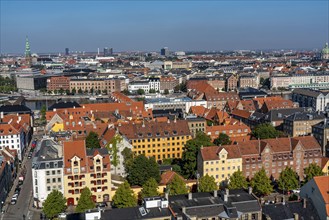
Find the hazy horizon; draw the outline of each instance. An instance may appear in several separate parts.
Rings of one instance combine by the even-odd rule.
[[[123,51],[159,51],[163,47],[168,47],[170,51],[199,51],[289,49],[321,49],[328,40],[329,36],[328,29],[329,24],[328,17],[329,5],[328,1],[216,1],[99,1],[6,1],[0,0],[0,53],[24,53],[25,45],[25,37],[28,35],[32,53],[64,53],[66,46],[72,51],[96,52],[99,47],[101,54],[104,47],[112,47],[114,52]]]

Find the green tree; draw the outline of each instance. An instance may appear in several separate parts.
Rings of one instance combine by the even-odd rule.
[[[130,93],[128,89],[125,89],[121,92],[125,95],[130,95]]]
[[[149,93],[156,93],[156,90],[155,89],[151,89],[150,88]]]
[[[133,189],[132,191],[129,184],[127,181],[123,181],[125,182],[121,184],[116,191],[116,192],[113,198],[113,206],[117,208],[120,208],[133,207],[137,205],[137,201],[134,195]]]
[[[57,190],[53,190],[47,197],[44,203],[43,204],[43,211],[47,217],[48,218],[52,219],[58,215],[60,213],[64,212],[66,208],[66,200],[61,192]]]
[[[157,196],[158,194],[158,185],[157,181],[153,178],[151,178],[145,182],[142,187],[141,194],[140,193],[141,197],[142,198],[154,196]]]
[[[202,132],[197,132],[196,136],[195,138],[188,141],[186,143],[183,154],[182,155],[182,165],[183,163],[182,170],[185,177],[186,178],[196,177],[195,176],[197,168],[197,158],[198,152],[201,146],[205,146],[204,147],[213,145],[209,136]]]
[[[107,90],[105,89],[101,92],[106,95],[107,95]]]
[[[125,168],[126,173],[128,173],[131,165],[133,161],[133,153],[131,149],[127,147],[125,147],[121,153],[123,157],[124,161],[123,159],[123,164]]]
[[[299,185],[298,178],[298,174],[290,167],[286,167],[280,174],[278,181],[278,185],[279,189],[280,189],[287,192],[288,191],[295,189],[297,189]]]
[[[158,165],[155,160],[154,157],[148,158],[143,155],[139,155],[135,158],[134,158],[128,170],[127,181],[132,185],[137,185],[142,186],[148,179],[152,177],[158,182],[160,181],[160,173]]]
[[[145,93],[146,92],[142,89],[138,89],[137,92],[138,95],[144,95]]]
[[[62,88],[59,89],[59,94],[62,95],[63,95],[64,91],[64,89]]]
[[[186,194],[188,191],[186,187],[186,183],[177,175],[175,175],[172,181],[168,184],[167,188],[169,189],[169,195],[173,195]]]
[[[118,154],[118,144],[123,140],[121,136],[118,134],[117,134],[107,143],[106,147],[109,151],[109,153],[112,157],[111,164],[112,165],[115,167],[117,167],[119,163]],[[115,171],[116,173],[116,168]]]
[[[256,127],[253,131],[252,133],[254,137],[262,139],[275,138],[280,136],[281,134],[281,132],[277,131],[272,125],[268,123],[264,123],[257,126]]]
[[[45,124],[46,122],[46,113],[47,109],[45,105],[42,105],[40,112],[41,116],[41,118],[40,119],[42,124]]]
[[[315,176],[323,176],[324,174],[321,169],[316,163],[313,163],[311,164],[307,167],[304,169],[304,177],[305,175],[304,181],[305,183],[312,179]]]
[[[233,173],[229,180],[228,188],[231,189],[239,189],[244,188],[245,190],[248,186],[248,183],[246,179],[243,175],[241,171],[239,170]]]
[[[75,86],[72,90],[72,92],[71,92],[73,95],[77,93],[75,92],[77,92]]]
[[[218,190],[218,186],[217,185],[214,177],[210,176],[207,173],[206,175],[200,178],[198,188],[200,192],[212,192],[210,191]]]
[[[270,194],[273,190],[273,186],[271,185],[271,181],[267,176],[264,168],[263,168],[255,174],[251,181],[251,186],[253,187],[253,191],[258,195],[266,195]]]
[[[92,194],[89,188],[88,187],[84,187],[82,191],[76,208],[76,212],[82,213],[83,212],[87,211],[87,210],[95,208],[95,204],[93,200],[92,199]]]
[[[91,131],[86,138],[86,147],[89,148],[100,148],[99,138],[97,133],[92,131]]]
[[[70,94],[70,90],[68,89],[65,90],[66,95],[69,95]]]
[[[218,137],[218,138],[215,139],[213,143],[218,146],[223,145],[227,145],[231,144],[231,141],[229,136],[223,133],[220,133]]]
[[[165,95],[168,95],[169,94],[169,90],[167,89],[165,89],[164,92]]]
[[[83,94],[83,90],[80,88],[79,87],[78,94]]]
[[[50,96],[53,92],[51,90],[48,90],[47,92]]]

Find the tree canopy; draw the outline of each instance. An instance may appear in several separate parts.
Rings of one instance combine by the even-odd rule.
[[[175,175],[172,181],[168,184],[167,188],[169,189],[169,195],[173,195],[186,194],[188,191],[186,187],[186,183],[177,175]]]
[[[274,138],[278,137],[283,134],[282,133],[274,128],[271,124],[267,123],[266,123],[258,125],[258,126],[253,130],[252,135],[257,138],[262,139]]]
[[[61,192],[57,190],[53,190],[47,197],[44,203],[43,204],[43,211],[47,217],[51,219],[55,217],[60,213],[64,212],[66,208],[66,200]]]
[[[137,205],[137,201],[134,194],[133,190],[131,190],[129,183],[126,181],[123,182],[118,188],[114,196],[113,197],[113,206],[117,208],[120,208],[133,207]]]
[[[238,170],[233,173],[229,180],[228,188],[231,189],[236,189],[247,188],[248,186],[248,182],[244,176],[242,172],[243,171]]]
[[[214,144],[211,142],[211,138],[204,133],[202,132],[197,132],[196,136],[195,138],[188,141],[186,143],[183,154],[182,155],[182,163],[183,165],[182,170],[185,177],[188,178],[194,177],[196,176],[197,164],[197,158],[198,152],[201,146],[211,146]]]
[[[316,163],[314,163],[310,164],[308,167],[307,166],[304,170],[305,179],[304,180],[305,183],[312,179],[315,176],[320,176],[324,175],[324,174],[321,169]]]
[[[129,171],[129,169],[133,161],[133,153],[131,149],[127,147],[125,147],[121,153],[123,157],[124,161],[123,160],[123,164],[125,168],[125,172],[128,173]]]
[[[129,166],[127,178],[128,182],[132,185],[137,185],[142,186],[148,179],[152,177],[158,182],[160,181],[160,174],[159,167],[154,158],[155,157],[148,158],[143,155],[140,155],[133,159],[133,160],[130,166]]]
[[[97,133],[92,131],[91,131],[86,138],[86,147],[89,148],[100,148],[99,138]]]
[[[138,95],[144,95],[145,93],[146,92],[142,89],[138,89],[137,92]]]
[[[149,197],[153,196],[157,196],[158,194],[158,185],[157,181],[153,178],[148,179],[144,184],[143,184],[141,192],[141,198]]]
[[[200,178],[199,180],[199,184],[198,188],[200,192],[210,192],[216,190],[218,190],[218,186],[217,185],[214,177],[210,176],[207,173],[206,175]]]
[[[223,145],[227,145],[231,144],[231,141],[229,136],[223,133],[220,133],[218,137],[218,138],[215,139],[213,143],[218,146]]]
[[[298,176],[298,174],[290,167],[286,167],[280,174],[278,181],[278,185],[279,189],[280,189],[287,192],[288,191],[295,189],[297,189],[299,185]]]
[[[93,200],[92,199],[92,194],[89,188],[88,187],[84,187],[82,191],[76,208],[76,212],[77,212],[81,213],[86,211],[95,207],[95,204]]]
[[[251,181],[251,186],[253,187],[253,191],[258,195],[266,195],[270,194],[273,190],[273,186],[271,185],[271,181],[267,176],[264,168],[263,168],[257,172],[254,176]]]

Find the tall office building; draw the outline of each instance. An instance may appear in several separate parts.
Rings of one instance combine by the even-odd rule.
[[[104,50],[104,57],[113,55],[113,48],[111,48],[105,47]]]
[[[160,54],[163,56],[169,56],[169,51],[168,47],[164,47],[163,49],[162,47]]]
[[[69,48],[65,48],[65,55],[68,56],[69,54]]]

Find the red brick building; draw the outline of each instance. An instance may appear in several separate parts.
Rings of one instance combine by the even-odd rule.
[[[50,91],[58,90],[63,89],[65,91],[70,89],[70,78],[68,77],[63,76],[60,76],[56,77],[50,77],[47,81],[47,90]]]

